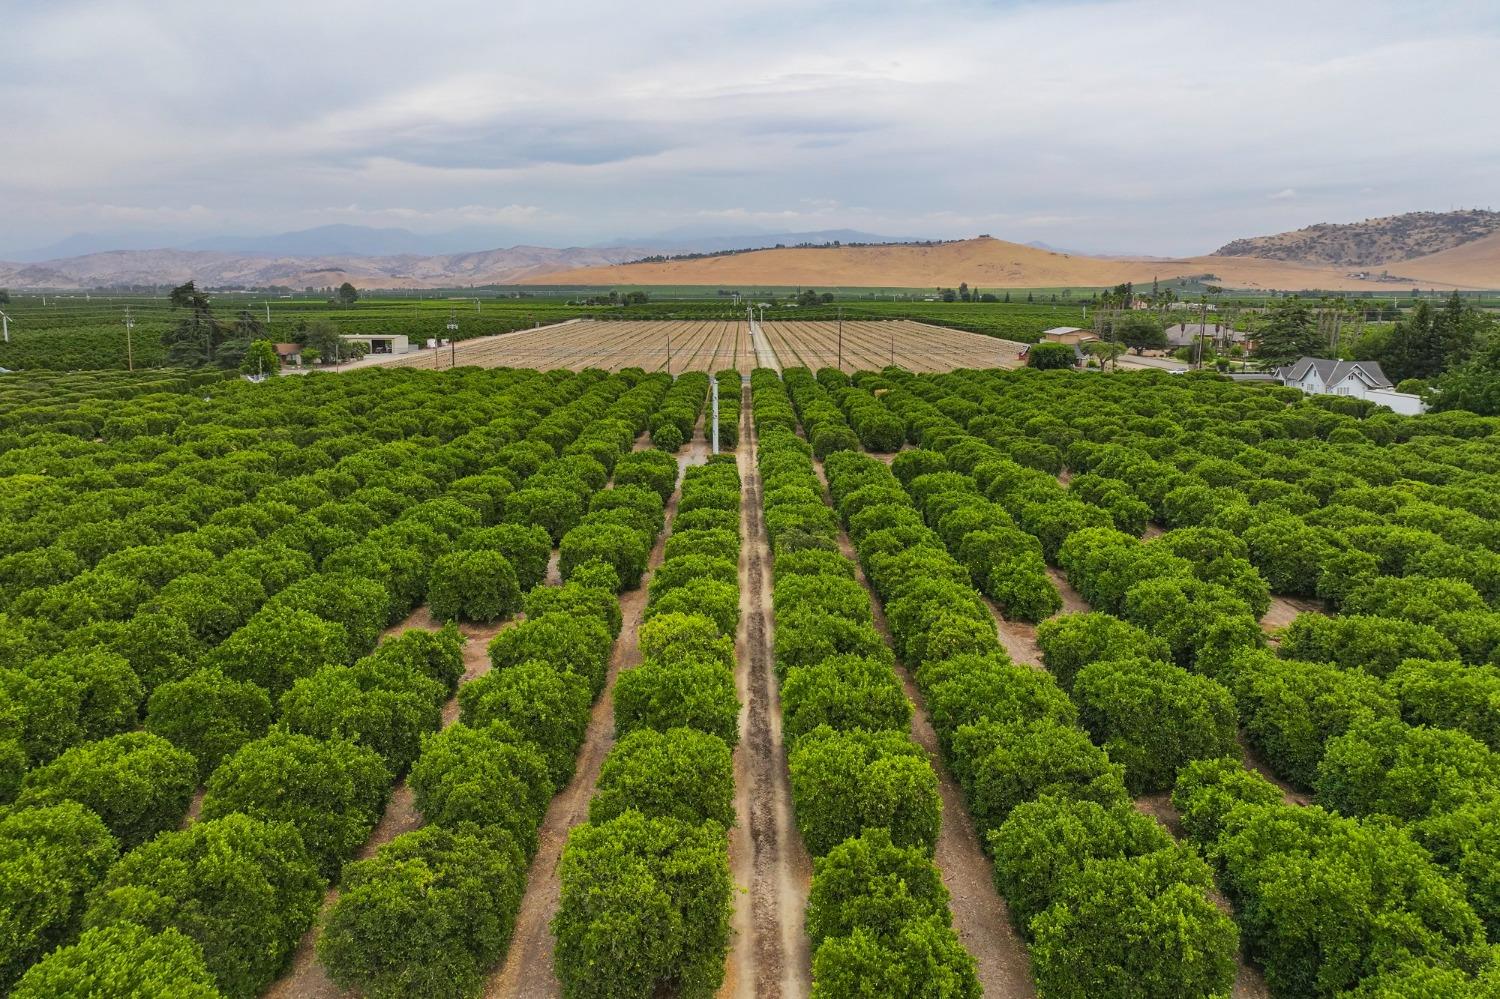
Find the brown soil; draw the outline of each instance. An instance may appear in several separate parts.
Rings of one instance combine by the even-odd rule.
[[[811,953],[804,929],[806,901],[812,865],[793,822],[785,748],[781,738],[779,698],[773,668],[773,628],[768,611],[771,554],[762,519],[757,439],[751,418],[751,400],[747,391],[742,411],[741,444],[738,454],[742,485],[740,588],[741,621],[736,645],[737,683],[742,703],[740,719],[741,739],[734,755],[737,823],[730,840],[731,871],[740,893],[735,899],[732,943],[721,997],[805,997],[811,989]]]
[[[539,831],[539,846],[531,865],[515,928],[504,963],[491,974],[483,993],[485,997],[559,997],[563,993],[553,967],[554,941],[550,926],[560,901],[559,863],[569,831],[587,819],[588,805],[605,758],[615,742],[611,690],[620,671],[635,667],[640,660],[637,635],[645,608],[650,572],[660,565],[681,491],[673,493],[666,506],[666,527],[654,544],[642,586],[621,594],[622,629],[614,645],[604,691],[593,709],[571,781],[551,802]],[[701,438],[701,421],[699,431],[678,457],[680,469],[706,460],[709,445]]]
[[[1171,792],[1161,792],[1140,797],[1134,800],[1136,810],[1155,819],[1161,824],[1176,838],[1182,838],[1183,833],[1180,815],[1171,800]]]
[[[905,693],[914,706],[911,736],[927,752],[930,764],[938,777],[943,819],[933,858],[949,891],[954,927],[966,950],[975,958],[979,980],[986,997],[1030,997],[1036,995],[1027,949],[1012,923],[1007,905],[994,887],[992,867],[982,850],[977,831],[968,812],[961,791],[941,760],[936,732],[926,714],[922,696],[908,670],[899,662],[895,668]],[[880,601],[863,572],[846,531],[839,530],[839,550],[854,563],[857,577],[869,596],[876,626],[888,645],[893,641]],[[815,468],[826,489],[827,481],[820,463]]]
[[[998,636],[1002,646],[1013,662],[1042,668],[1042,654],[1036,640],[1036,626],[1025,622],[1007,620],[990,598],[984,597],[985,602],[996,621]]]
[[[1326,605],[1319,601],[1279,596],[1272,596],[1270,607],[1261,620],[1262,628],[1268,632],[1287,627],[1301,613],[1327,613]]]
[[[1085,613],[1091,610],[1090,606],[1077,592],[1072,586],[1063,570],[1054,566],[1048,566],[1047,571],[1059,593],[1063,602],[1062,613]]]
[[[184,829],[196,822],[200,814],[207,788],[200,786],[192,796],[180,827]]]

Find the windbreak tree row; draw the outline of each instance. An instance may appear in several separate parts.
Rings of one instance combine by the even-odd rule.
[[[838,522],[825,503],[808,442],[784,428],[768,428],[759,438],[758,461],[774,559],[775,669],[781,684],[782,731],[788,745],[792,795],[798,827],[814,861],[806,925],[813,949],[814,993],[820,996],[905,995],[979,996],[974,962],[952,929],[948,892],[932,859],[942,817],[937,779],[924,751],[909,736],[912,708],[895,673],[892,653],[875,626],[868,593],[857,580],[855,565],[838,551]],[[789,402],[773,371],[755,373],[755,406],[768,415]]]
[[[723,454],[686,470],[662,563],[652,573],[644,622],[639,629],[640,664],[618,676],[612,697],[617,741],[603,764],[587,822],[571,831],[560,865],[561,899],[552,928],[556,938],[555,966],[566,996],[670,995],[710,998],[722,983],[728,942],[731,886],[726,833],[735,820],[732,751],[739,737],[734,645],[739,613],[740,485],[734,454]]]

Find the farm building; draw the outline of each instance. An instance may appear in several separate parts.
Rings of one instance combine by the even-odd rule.
[[[1046,330],[1043,335],[1044,341],[1049,342],[1077,345],[1098,339],[1092,330],[1075,327],[1065,326]]]
[[[1399,413],[1411,415],[1425,411],[1425,407],[1417,395],[1397,392],[1376,361],[1347,361],[1302,356],[1295,364],[1279,369],[1276,374],[1284,384],[1310,394],[1333,394],[1365,399],[1387,406]]]
[[[374,335],[354,334],[342,334],[341,339],[347,342],[363,343],[366,347],[366,354],[405,354],[410,352],[409,338],[405,335],[383,334]]]

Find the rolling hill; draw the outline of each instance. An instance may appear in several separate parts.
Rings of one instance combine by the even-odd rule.
[[[1214,255],[1262,258],[1309,264],[1369,268],[1430,256],[1481,240],[1500,231],[1500,212],[1478,210],[1444,212],[1415,212],[1343,224],[1325,223],[1273,235],[1235,240],[1216,250]]]
[[[702,259],[623,264],[548,273],[522,279],[524,284],[588,286],[624,285],[862,287],[956,287],[961,281],[981,289],[1108,286],[1128,281],[1138,284],[1195,276],[1226,287],[1251,290],[1365,290],[1400,291],[1415,288],[1500,288],[1500,242],[1488,249],[1490,238],[1404,262],[1393,273],[1413,280],[1382,280],[1378,275],[1359,278],[1346,267],[1240,255],[1209,255],[1176,259],[1106,258],[1060,253],[987,237],[936,244],[771,249]]]

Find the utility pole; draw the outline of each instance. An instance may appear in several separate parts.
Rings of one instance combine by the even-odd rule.
[[[666,369],[669,376],[671,375],[672,361],[671,330],[669,325],[666,330],[666,344],[667,356]]]
[[[449,335],[450,345],[452,345],[457,335],[459,328],[456,316],[456,307],[450,311],[450,318],[446,326]],[[434,368],[438,369],[438,360],[439,352],[435,348],[434,355]],[[456,350],[453,356],[456,356]]]
[[[711,376],[712,436],[712,455],[719,455],[719,390],[717,378]]]
[[[265,320],[268,327],[269,327],[271,320],[269,305],[268,300],[264,303],[265,311]]]
[[[3,342],[7,344],[10,342],[9,337],[8,325],[11,318],[4,312],[0,310],[0,330],[3,330]]]
[[[124,322],[127,333],[127,360],[128,370],[133,372],[133,352],[132,333],[134,325],[134,320],[129,306],[127,306],[125,318]]]

